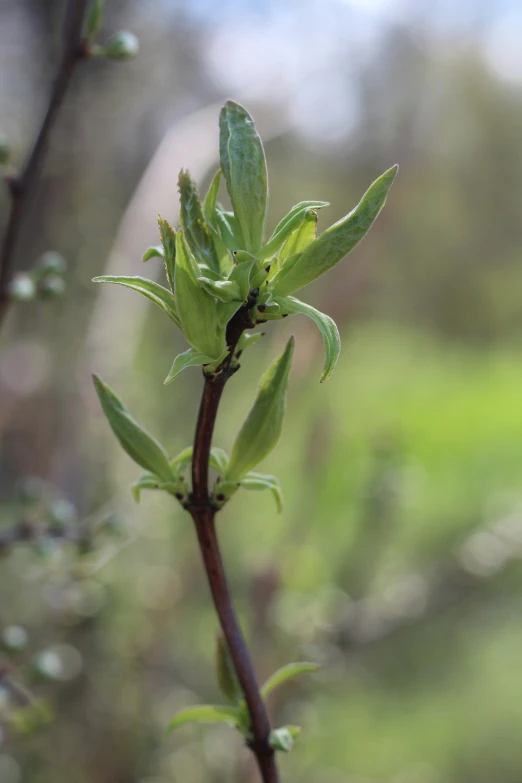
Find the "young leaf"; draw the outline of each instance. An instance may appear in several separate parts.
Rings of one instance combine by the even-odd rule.
[[[176,232],[164,218],[158,215],[158,222],[163,249],[163,255],[165,263],[165,270],[170,289],[174,292],[174,274],[176,254]]]
[[[250,333],[245,331],[242,334],[237,344],[236,349],[236,355],[243,351],[247,348],[259,341],[265,334],[264,332],[260,332]]]
[[[301,732],[301,727],[297,726],[284,726],[279,728],[278,728],[271,731],[269,737],[269,745],[275,750],[286,752],[290,752],[293,746],[295,739]]]
[[[224,211],[218,206],[215,211],[215,220],[219,234],[227,247],[230,251],[234,252],[243,247],[245,243],[240,226],[233,213]]]
[[[276,444],[282,431],[286,398],[286,390],[294,347],[294,338],[291,337],[280,357],[275,360],[261,379],[256,400],[245,421],[235,441],[225,475],[226,479],[239,481],[265,457],[269,454]]]
[[[232,704],[239,705],[243,698],[243,694],[227,644],[221,632],[218,632],[216,640],[216,663],[218,682],[221,690],[226,699]]]
[[[169,734],[176,729],[191,722],[204,723],[227,723],[236,725],[238,720],[238,709],[224,705],[200,705],[182,710],[170,721],[165,730],[165,734]]]
[[[173,474],[166,451],[157,440],[150,435],[132,416],[112,389],[101,381],[98,376],[93,375],[94,385],[104,412],[115,435],[126,452],[138,465],[160,477],[164,481],[169,482],[173,480]]]
[[[222,302],[227,303],[234,301],[241,302],[242,300],[238,283],[229,280],[223,281],[214,281],[204,277],[198,277],[197,281],[205,291],[215,298]]]
[[[329,205],[328,202],[302,202],[293,208],[283,220],[277,226],[272,236],[257,255],[257,258],[262,260],[268,258],[276,253],[294,232],[298,231],[304,222],[307,222],[307,215],[315,213],[313,211]]]
[[[218,169],[211,183],[203,202],[203,214],[206,221],[210,226],[216,226],[215,221],[215,214],[217,202],[217,198],[222,174],[221,169]]]
[[[220,114],[220,153],[221,165],[235,214],[241,227],[245,243],[244,249],[254,254],[260,250],[263,240],[268,202],[268,188],[266,162],[262,143],[251,117],[243,107],[231,101],[227,101]]]
[[[162,246],[150,246],[145,252],[142,257],[142,261],[145,262],[149,261],[151,258],[156,257],[162,258],[164,261],[164,252]]]
[[[218,447],[212,447],[210,454],[210,460],[209,462],[210,466],[220,473],[224,473],[229,460],[227,453],[222,449]]]
[[[164,384],[167,385],[171,383],[185,368],[192,366],[199,366],[213,363],[215,360],[207,355],[200,353],[192,347],[175,358],[168,375],[164,380]],[[228,352],[224,352],[223,359],[225,358]]]
[[[261,688],[261,694],[264,700],[273,691],[291,679],[306,673],[312,673],[316,672],[321,668],[318,664],[306,662],[291,663],[281,668],[271,675]]]
[[[341,351],[341,341],[337,326],[333,320],[328,316],[309,305],[298,300],[292,297],[283,297],[273,296],[273,302],[279,304],[282,312],[290,314],[301,313],[307,316],[314,321],[320,332],[324,343],[326,357],[322,375],[320,381],[323,382],[327,380],[334,368]]]
[[[385,203],[387,194],[394,180],[398,167],[394,166],[374,181],[357,206],[345,217],[330,227],[311,243],[292,267],[281,271],[273,281],[271,288],[275,294],[285,296],[307,285],[330,269],[352,250],[366,234],[379,214]]]
[[[164,482],[156,475],[151,473],[146,473],[141,475],[136,482],[132,485],[131,490],[136,503],[140,503],[141,493],[142,490],[162,490],[167,492],[182,501],[188,496],[188,487],[182,478],[177,479],[176,481]]]
[[[102,23],[105,4],[105,0],[92,0],[87,12],[85,20],[85,36],[89,42],[92,42],[96,37],[101,27]]]
[[[283,508],[283,497],[281,487],[277,478],[271,475],[258,473],[251,471],[241,480],[241,487],[248,490],[252,490],[256,491],[269,489],[272,492],[278,512],[281,512]]]
[[[176,262],[174,282],[175,286],[175,296],[179,318],[185,337],[195,350],[215,361],[222,355],[225,349],[225,327],[217,328],[217,300],[205,291],[197,282],[200,272],[196,262],[188,247],[182,231],[178,231],[176,239]]]
[[[193,447],[189,446],[170,461],[170,465],[178,477],[183,470],[192,461]],[[218,447],[211,447],[209,463],[211,467],[212,467],[219,472],[224,472],[224,470],[228,461],[228,456],[224,450]]]
[[[180,319],[177,312],[176,303],[174,296],[168,289],[153,281],[137,276],[107,276],[94,277],[93,282],[100,283],[114,283],[131,289],[137,291],[146,297],[163,310],[180,329],[181,327]]]
[[[278,255],[278,269],[282,269],[285,264],[286,260],[295,254],[300,254],[315,240],[318,217],[317,212],[310,210],[305,214],[305,218],[298,228],[292,233],[282,247]]]
[[[198,261],[203,263],[215,272],[219,272],[219,266],[215,253],[210,231],[205,222],[202,208],[195,184],[188,172],[181,170],[178,181],[181,208],[180,213],[181,223],[188,246]]]

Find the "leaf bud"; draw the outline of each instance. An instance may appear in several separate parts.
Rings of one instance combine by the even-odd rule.
[[[139,40],[132,32],[126,31],[119,31],[113,35],[101,49],[99,53],[111,59],[120,60],[124,60],[132,58],[138,54],[139,48]]]

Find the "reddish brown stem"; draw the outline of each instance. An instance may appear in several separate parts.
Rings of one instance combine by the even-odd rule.
[[[269,745],[270,724],[265,705],[261,696],[249,651],[233,607],[217,537],[215,522],[216,511],[211,504],[208,483],[208,468],[212,438],[219,405],[226,381],[230,375],[230,358],[220,377],[213,379],[206,376],[198,417],[194,442],[192,470],[193,489],[189,509],[194,521],[201,553],[213,601],[245,699],[250,715],[251,730],[253,739],[248,744],[254,754],[264,783],[279,783],[279,777],[273,749]],[[246,314],[240,311],[230,323],[227,335],[231,356],[242,332],[249,325]]]
[[[0,254],[0,326],[4,319],[9,305],[8,286],[11,278],[14,255],[31,195],[43,160],[49,136],[64,98],[77,62],[87,55],[82,40],[82,27],[88,0],[69,0],[65,22],[62,52],[55,76],[47,108],[33,146],[19,175],[9,178],[8,182],[11,204],[6,230]]]

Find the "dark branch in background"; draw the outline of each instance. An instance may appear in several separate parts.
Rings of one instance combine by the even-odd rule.
[[[68,0],[64,29],[62,51],[54,80],[48,105],[34,144],[20,173],[8,178],[7,182],[11,199],[11,205],[4,239],[0,255],[0,325],[2,324],[9,306],[9,288],[17,242],[26,216],[28,204],[42,164],[49,137],[73,74],[76,64],[88,55],[82,39],[82,27],[88,0]]]
[[[240,309],[227,327],[227,341],[230,351],[219,376],[215,378],[205,377],[204,386],[195,433],[192,469],[193,490],[189,509],[195,524],[201,553],[214,604],[249,711],[253,738],[248,744],[255,756],[264,783],[280,783],[273,749],[269,745],[270,724],[266,708],[260,693],[249,651],[233,607],[216,533],[215,522],[216,509],[212,506],[208,483],[208,468],[212,438],[220,400],[226,383],[233,371],[230,364],[234,349],[243,331],[251,326],[246,309]]]

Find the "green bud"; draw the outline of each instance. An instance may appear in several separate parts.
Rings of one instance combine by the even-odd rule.
[[[37,265],[36,270],[41,276],[54,275],[60,276],[65,274],[67,270],[67,261],[61,254],[55,251],[46,251],[40,258]]]
[[[224,478],[226,480],[240,480],[271,452],[279,439],[282,430],[286,401],[286,391],[294,347],[294,338],[291,337],[280,357],[274,361],[260,381],[257,398],[235,441]]]
[[[0,136],[0,167],[8,163],[10,156],[10,151],[11,153],[10,147],[6,139],[2,136]]]
[[[295,739],[299,734],[302,728],[298,726],[285,726],[271,731],[269,737],[269,746],[276,750],[289,753],[293,746]]]
[[[11,281],[8,288],[9,296],[11,300],[19,302],[26,302],[33,301],[36,297],[37,291],[35,283],[31,276],[25,273],[18,273]]]
[[[139,43],[138,39],[132,32],[126,31],[120,31],[113,35],[101,49],[99,53],[111,59],[120,60],[124,60],[132,58],[138,54],[139,48]]]
[[[38,284],[38,293],[42,299],[56,299],[61,297],[64,295],[66,288],[66,284],[62,276],[50,275],[43,278]]]

